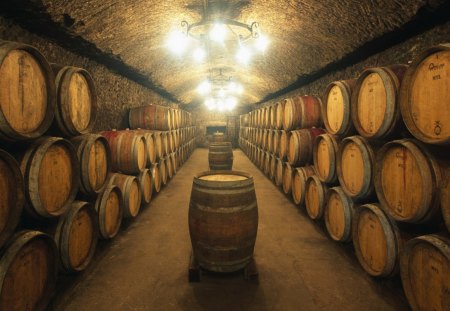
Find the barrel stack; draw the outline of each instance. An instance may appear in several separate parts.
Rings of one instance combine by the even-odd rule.
[[[135,108],[130,111],[130,127],[136,129],[93,132],[97,113],[97,95],[93,77],[83,68],[48,63],[44,56],[34,47],[20,43],[0,41],[0,140],[4,149],[0,149],[0,273],[0,310],[45,310],[54,291],[57,278],[61,273],[72,274],[85,270],[92,263],[99,239],[113,239],[120,230],[123,218],[136,218],[141,207],[149,204],[153,196],[161,190],[162,172],[170,171],[172,177],[194,150],[196,133],[191,114],[183,110],[153,105]]]
[[[318,130],[321,124],[307,121],[315,119],[316,111],[306,97],[295,96],[249,112],[242,120],[249,120],[248,125],[241,123],[239,145],[258,168],[264,170],[272,155],[276,156],[275,184],[298,205],[305,207],[308,217],[325,224],[324,228],[331,239],[340,242],[352,242],[361,267],[372,277],[387,278],[400,274],[406,296],[413,310],[447,310],[448,298],[443,294],[449,287],[450,246],[448,237],[450,226],[450,161],[448,157],[450,137],[449,74],[450,44],[441,44],[425,51],[414,59],[409,66],[397,64],[365,69],[357,78],[332,82],[325,89],[320,106],[321,117],[325,130]],[[306,129],[305,123],[316,128]]]

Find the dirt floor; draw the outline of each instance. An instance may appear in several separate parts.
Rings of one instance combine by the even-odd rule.
[[[268,179],[258,170],[240,150],[234,150],[234,169],[248,172],[254,176],[259,212],[259,225],[255,253],[255,257],[259,272],[259,284],[245,281],[240,273],[229,275],[218,275],[204,274],[200,283],[188,283],[188,266],[191,247],[188,229],[188,208],[193,174],[208,169],[207,149],[196,149],[194,153],[170,182],[141,213],[136,220],[126,226],[114,240],[100,245],[95,261],[82,275],[71,277],[60,282],[58,293],[52,304],[55,310],[93,310],[97,311],[130,310],[335,310],[409,310],[401,290],[399,278],[389,281],[372,279],[359,266],[351,245],[344,245],[334,242],[328,238],[321,223],[311,221],[304,211],[300,210]]]

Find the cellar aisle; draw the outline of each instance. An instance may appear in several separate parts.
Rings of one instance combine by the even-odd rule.
[[[56,310],[122,310],[315,310],[410,310],[403,298],[395,297],[401,292],[396,282],[375,281],[364,273],[353,255],[350,246],[342,246],[329,240],[319,225],[312,222],[301,212],[258,170],[240,150],[234,150],[234,169],[248,172],[254,176],[259,210],[259,225],[255,253],[260,275],[259,284],[247,283],[240,274],[230,276],[204,275],[200,283],[188,283],[187,278],[188,261],[191,249],[188,228],[188,206],[193,174],[207,169],[207,149],[196,149],[191,158],[184,165],[175,177],[129,227],[123,231],[105,248],[92,267],[77,281],[77,285],[57,298]]]

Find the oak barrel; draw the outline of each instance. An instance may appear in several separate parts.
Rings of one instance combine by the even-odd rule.
[[[349,242],[352,238],[352,222],[356,208],[353,202],[344,192],[341,187],[333,187],[327,191],[324,215],[324,220],[328,234],[333,240],[341,242]]]
[[[231,170],[233,163],[233,155],[232,146],[230,142],[224,142],[220,143],[210,143],[209,148],[208,156],[209,166],[211,170]]]
[[[43,135],[49,128],[53,121],[55,108],[55,90],[54,75],[50,66],[42,54],[33,47],[25,44],[0,40],[0,139],[12,141],[34,139]]]
[[[288,158],[287,157],[289,152],[289,144],[290,140],[291,132],[282,130],[280,133],[279,152],[279,157],[284,160]]]
[[[450,105],[448,104],[450,100],[450,43],[435,46],[429,49],[414,59],[406,73],[401,87],[399,99],[402,117],[409,131],[418,139],[424,142],[432,144],[450,144]]]
[[[274,180],[276,172],[277,164],[275,155],[271,154],[270,153],[269,160],[269,178],[272,180]]]
[[[157,130],[166,131],[170,130],[171,122],[171,116],[168,108],[163,106],[155,105],[140,106],[142,107],[131,108],[129,111],[129,122],[130,128],[135,129],[141,128],[144,129]]]
[[[55,80],[56,88],[56,102],[55,119],[57,127],[65,136],[70,137],[85,134],[91,132],[96,119],[97,107],[97,97],[94,83],[92,78],[88,72],[84,69],[75,67],[52,65],[52,67],[56,76]]]
[[[60,217],[54,235],[54,239],[58,248],[61,267],[65,272],[79,272],[84,270],[90,263],[95,252],[98,239],[98,221],[97,214],[92,204],[81,201],[74,201],[68,211]]]
[[[47,310],[47,305],[52,297],[55,286],[57,274],[57,251],[55,243],[51,237],[41,232],[35,231],[22,231],[15,234],[5,249],[0,260],[0,310],[25,310],[42,311]]]
[[[307,166],[303,167],[300,167],[293,169],[292,176],[292,196],[293,200],[296,204],[300,206],[304,206],[305,201],[306,187],[305,187],[307,179],[311,176],[315,174],[313,166]]]
[[[290,194],[292,189],[292,181],[294,170],[294,168],[287,162],[285,162],[285,167],[283,177],[283,190],[285,194]]]
[[[284,162],[279,158],[276,158],[275,183],[278,187],[282,186],[283,182],[283,181],[285,166]]]
[[[151,170],[146,168],[143,172],[140,173],[137,177],[139,181],[141,193],[141,204],[146,205],[144,204],[149,204],[152,198],[152,194],[153,190]]]
[[[138,214],[140,210],[141,204],[141,190],[140,186],[139,181],[135,176],[131,176],[117,173],[113,173],[111,176],[111,183],[119,187],[122,193],[123,201],[123,213],[124,217],[129,218],[135,218]]]
[[[168,179],[172,179],[174,172],[171,159],[170,158],[170,154],[169,154],[165,156],[164,161],[166,167],[166,171]]]
[[[449,309],[449,298],[448,290],[450,286],[450,238],[437,235],[425,235],[413,239],[407,242],[401,255],[400,264],[401,279],[407,299],[413,311],[425,311],[429,310],[444,311]]]
[[[79,162],[80,172],[80,191],[86,194],[97,194],[102,191],[106,184],[107,179],[111,169],[111,153],[108,142],[103,136],[95,134],[86,134],[72,138],[71,141],[75,148]]]
[[[208,270],[219,272],[231,272],[244,268],[252,258],[257,233],[258,221],[258,211],[253,179],[248,173],[234,171],[210,171],[198,174],[194,177],[189,208],[189,229],[194,255],[200,266]]]
[[[406,65],[394,65],[387,67],[370,68],[363,71],[357,81],[352,96],[352,121],[358,133],[365,138],[383,138],[394,134],[398,134],[402,122],[398,100],[397,100],[403,75],[407,67]]]
[[[266,176],[269,176],[270,170],[270,158],[271,154],[269,152],[265,152],[264,161],[263,171]]]
[[[312,175],[306,180],[305,187],[305,204],[306,210],[308,214],[311,219],[320,219],[323,217],[326,201],[326,195],[328,188],[325,183],[322,183],[316,175]]]
[[[155,193],[159,193],[161,189],[161,179],[160,168],[158,163],[156,163],[151,166],[152,184],[154,194]]]
[[[111,150],[112,171],[128,174],[136,174],[141,172],[144,170],[147,163],[147,148],[145,139],[143,135],[129,130],[117,131],[115,130],[111,131],[106,131],[99,133],[107,139]]]
[[[104,239],[110,239],[116,236],[119,231],[122,222],[123,212],[123,200],[122,193],[119,187],[112,184],[108,184],[106,188],[98,195],[94,206],[97,213],[99,230],[100,237]]]
[[[21,171],[24,177],[25,187],[25,196],[26,200],[25,209],[29,215],[39,218],[42,217],[48,218],[60,216],[69,208],[79,188],[79,165],[75,149],[71,143],[66,139],[54,137],[43,137],[33,143],[24,154],[20,162]]]
[[[338,144],[340,140],[337,136],[330,134],[323,134],[316,137],[314,141],[313,152],[313,160],[314,166],[317,176],[321,181],[329,184],[333,184],[337,182],[336,157],[338,150]]]
[[[335,81],[329,84],[326,89],[323,97],[321,111],[325,128],[326,128],[328,133],[345,137],[345,136],[349,136],[355,132],[351,115],[351,98],[354,87],[356,83],[356,79],[348,80]]]
[[[375,170],[375,153],[372,147],[367,140],[359,136],[353,136],[343,139],[339,145],[339,148],[337,156],[337,173],[340,184],[345,193],[350,196],[353,200],[358,201],[369,198],[373,195],[374,189],[374,184],[373,182]]]
[[[19,165],[15,159],[8,153],[0,149],[0,249],[13,234],[15,229],[19,223],[21,214],[22,214],[24,203],[24,182]]]
[[[284,99],[282,100],[276,104],[277,106],[276,110],[275,123],[275,127],[277,130],[281,130],[283,128],[284,114],[286,99]]]
[[[284,112],[283,125],[284,130],[290,130],[315,127],[320,127],[322,123],[321,112],[321,101],[318,97],[307,95],[302,96],[297,96],[286,100],[284,108]]]
[[[213,132],[212,138],[212,142],[225,142],[225,137],[224,133],[220,132],[215,132],[214,134]]]
[[[324,129],[314,128],[309,129],[304,129],[293,131],[291,133],[289,141],[289,150],[287,154],[288,162],[293,166],[303,166],[313,162],[313,143],[315,138],[319,135],[324,133]]]
[[[150,132],[152,133],[154,141],[155,159],[155,161],[157,161],[162,157],[164,156],[164,145],[163,141],[162,132],[158,131],[154,131]]]
[[[142,130],[138,129],[133,132],[140,134],[145,138],[147,157],[147,162],[146,167],[149,167],[157,161],[158,153],[156,144],[155,140],[155,136],[153,132],[148,130]],[[159,144],[161,144],[161,141],[159,141]],[[161,148],[160,145],[159,148]]]
[[[166,159],[164,156],[162,159],[161,157],[159,164],[159,168],[161,179],[161,183],[162,185],[166,185],[168,181],[168,173],[167,168]]]
[[[395,275],[398,271],[398,257],[402,249],[404,242],[400,234],[400,231],[395,222],[382,210],[378,204],[365,204],[356,209],[352,225],[352,235],[356,256],[364,270],[369,274],[376,277],[389,277]]]
[[[380,201],[386,209],[390,216],[399,221],[414,223],[423,223],[432,220],[440,215],[439,204],[439,189],[442,183],[442,175],[441,164],[435,156],[427,150],[426,146],[414,139],[404,139],[390,142],[384,145],[379,152],[376,160],[377,162],[375,178],[375,187],[377,195]],[[444,163],[448,166],[450,163]]]

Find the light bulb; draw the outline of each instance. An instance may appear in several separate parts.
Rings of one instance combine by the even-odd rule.
[[[188,40],[187,36],[182,33],[178,31],[174,31],[169,34],[166,43],[167,48],[173,53],[177,55],[182,55],[185,51],[188,45]]]
[[[236,57],[239,62],[245,65],[249,63],[251,57],[251,53],[250,50],[243,46],[241,46],[237,53]]]
[[[226,33],[225,25],[217,23],[215,24],[214,24],[210,32],[210,39],[214,41],[219,43],[223,43],[225,39]]]
[[[204,95],[209,93],[211,90],[211,85],[210,81],[206,80],[204,81],[198,85],[197,90],[197,91],[200,95]]]
[[[259,36],[256,40],[255,44],[257,49],[261,52],[264,53],[266,50],[269,44],[269,41],[267,37],[263,35],[259,35]]]
[[[194,50],[193,55],[194,59],[199,63],[203,62],[206,56],[206,53],[204,49],[199,47]]]

